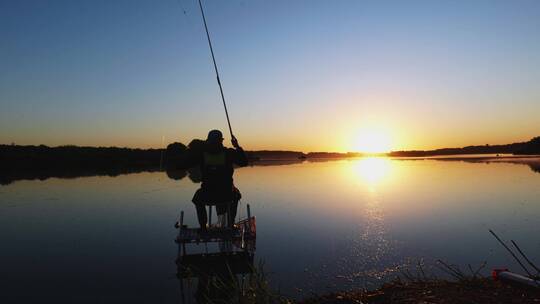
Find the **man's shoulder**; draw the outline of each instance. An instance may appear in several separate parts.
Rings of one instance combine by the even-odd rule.
[[[224,151],[227,155],[235,155],[236,151],[235,149],[226,147],[225,146]]]

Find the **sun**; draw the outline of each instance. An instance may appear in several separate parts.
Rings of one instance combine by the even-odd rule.
[[[371,153],[375,154],[378,153],[383,153],[390,152],[392,145],[392,141],[391,137],[388,132],[380,129],[371,129],[359,131],[357,135],[353,144],[353,149],[358,152]]]

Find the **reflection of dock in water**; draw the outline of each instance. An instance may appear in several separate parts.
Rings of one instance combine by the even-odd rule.
[[[227,302],[234,297],[236,293],[243,293],[246,280],[246,276],[252,276],[254,269],[254,258],[256,246],[256,226],[255,217],[250,214],[249,204],[247,208],[248,217],[235,223],[232,228],[227,228],[226,221],[228,215],[220,215],[216,224],[212,224],[212,206],[209,207],[209,227],[207,231],[202,233],[196,228],[190,228],[183,224],[183,211],[181,212],[180,219],[175,225],[178,229],[178,234],[175,241],[178,245],[178,256],[176,260],[177,270],[177,278],[179,279],[182,303],[191,303],[194,297],[197,303]],[[196,291],[192,292],[192,284],[196,280]]]

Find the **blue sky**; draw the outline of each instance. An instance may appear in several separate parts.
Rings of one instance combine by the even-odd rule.
[[[206,0],[204,4],[235,134],[243,145],[252,149],[332,150],[343,151],[354,149],[358,134],[377,132],[391,138],[393,150],[521,141],[540,134],[540,1],[232,1]],[[0,7],[0,143],[61,145],[65,144],[143,147],[159,147],[164,136],[166,143],[204,137],[210,128],[227,128],[197,2],[193,0],[129,1],[1,1]]]

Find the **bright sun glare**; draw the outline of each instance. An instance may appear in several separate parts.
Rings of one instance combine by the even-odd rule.
[[[390,174],[391,168],[390,162],[387,158],[371,157],[363,158],[355,162],[352,167],[354,174],[367,184],[371,186],[374,186],[382,181]]]
[[[358,133],[353,147],[355,151],[367,153],[379,153],[390,152],[392,144],[389,134],[381,130],[366,130]]]

